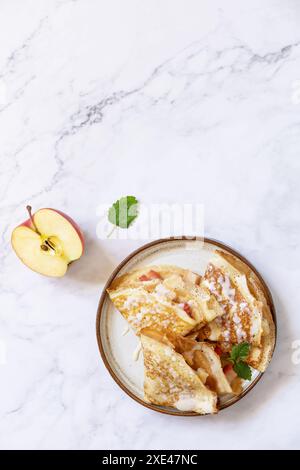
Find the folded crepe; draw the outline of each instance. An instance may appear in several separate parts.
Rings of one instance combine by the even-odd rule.
[[[201,276],[191,271],[173,266],[163,266],[148,266],[126,274],[115,279],[107,291],[113,303],[129,323],[138,335],[143,328],[151,328],[160,331],[166,331],[179,335],[185,335],[195,328],[205,324],[224,312],[216,300],[208,295],[205,287],[200,287]]]
[[[198,339],[202,340],[206,339],[219,342],[219,347],[225,352],[230,352],[233,343],[248,341],[251,345],[250,352],[247,362],[254,368],[262,372],[266,370],[272,356],[276,340],[275,327],[271,311],[261,283],[256,274],[241,260],[227,253],[218,250],[214,259],[204,275],[203,281],[206,286],[210,283],[210,293],[218,299],[224,310],[224,315],[207,324],[198,334]]]
[[[246,342],[259,346],[261,343],[261,338],[263,330],[262,322],[263,318],[263,302],[252,294],[249,288],[247,276],[230,262],[223,252],[217,251],[208,266],[202,280],[202,285],[208,289],[210,295],[216,299],[223,311],[223,315],[217,318],[204,327],[205,338],[214,341],[224,341],[232,344]]]
[[[159,337],[155,331],[151,332],[144,330],[141,333],[141,341],[144,359],[144,394],[145,400],[155,405],[171,407],[175,408],[181,411],[189,411],[201,414],[209,414],[217,412],[217,397],[216,393],[210,390],[205,386],[196,372],[187,363],[182,355],[175,351],[173,344],[165,337]]]

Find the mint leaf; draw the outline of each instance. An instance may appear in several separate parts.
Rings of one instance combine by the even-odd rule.
[[[250,350],[250,344],[246,342],[244,342],[233,346],[231,351],[230,358],[233,362],[237,362],[241,360],[242,361],[246,360],[249,354]]]
[[[251,380],[252,373],[250,368],[248,364],[244,362],[247,358],[249,354],[250,350],[250,343],[244,342],[233,346],[230,355],[229,360],[233,365],[233,369],[238,376],[246,380]]]
[[[239,377],[246,380],[251,380],[252,374],[251,370],[249,366],[249,365],[242,361],[238,362],[233,366],[233,368],[234,370]]]
[[[108,214],[108,220],[113,224],[121,228],[128,228],[132,223],[138,215],[138,200],[133,196],[125,196],[116,201],[109,209]]]

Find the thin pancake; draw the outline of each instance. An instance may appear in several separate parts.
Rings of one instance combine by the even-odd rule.
[[[211,305],[207,301],[209,297],[203,288],[199,288],[200,276],[191,271],[171,266],[148,266],[126,274],[115,279],[107,291],[111,299],[116,307],[131,325],[138,335],[143,328],[154,328],[161,331],[165,330],[180,335],[185,335],[197,326],[202,325],[223,313],[217,302]]]
[[[255,345],[260,345],[262,332],[262,314],[263,306],[262,302],[254,297],[249,290],[246,276],[237,269],[223,257],[219,250],[208,265],[202,280],[201,284],[208,288],[210,293],[219,303],[223,310],[223,315],[208,324],[204,329],[207,338],[212,341],[225,341],[233,344],[246,341]]]
[[[218,250],[218,254],[224,258],[238,270],[246,276],[249,289],[251,293],[257,301],[261,302],[262,306],[262,332],[261,345],[257,347],[253,346],[251,348],[250,355],[247,362],[253,367],[261,372],[265,371],[271,359],[275,347],[276,333],[275,326],[270,308],[267,301],[262,284],[256,274],[244,262],[230,254]]]
[[[141,338],[144,360],[144,394],[147,401],[155,405],[172,407],[184,411],[193,411],[199,414],[208,414],[217,412],[217,395],[206,387],[202,382],[195,371],[187,364],[182,355],[176,352],[171,345],[164,342],[160,342],[156,338],[142,332]]]

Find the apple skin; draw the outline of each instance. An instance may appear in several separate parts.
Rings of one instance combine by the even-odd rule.
[[[71,224],[76,231],[78,235],[81,240],[82,246],[82,254],[84,254],[85,244],[85,242],[83,234],[80,228],[76,222],[69,216],[63,212],[59,210],[51,208],[45,208],[45,209],[54,211],[55,212],[59,214],[63,217],[67,219]],[[24,224],[28,222],[28,220],[30,224],[29,227],[32,228],[32,225],[30,219],[28,219]],[[34,218],[34,213],[33,216]]]
[[[25,226],[29,228],[34,230],[34,227],[33,226],[30,218],[27,219],[27,220],[18,225],[19,226]]]

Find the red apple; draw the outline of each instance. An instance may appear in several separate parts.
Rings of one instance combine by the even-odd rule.
[[[69,263],[81,257],[84,247],[84,240],[82,232],[76,223],[68,216],[62,212],[51,208],[46,208],[38,210],[35,214],[31,215],[31,206],[26,206],[29,213],[29,219],[24,222],[13,230],[11,240],[12,246],[17,255],[25,265],[34,271],[48,276],[57,277],[63,276],[66,272]]]

